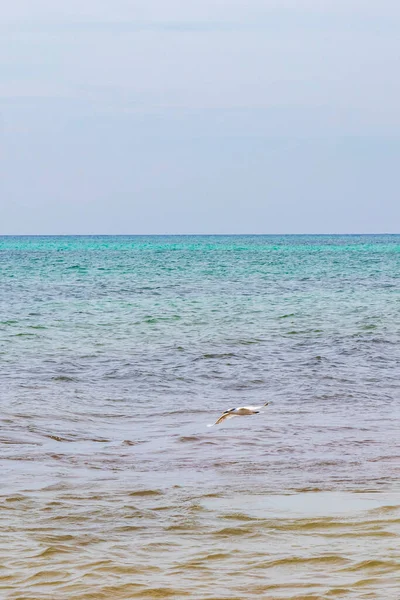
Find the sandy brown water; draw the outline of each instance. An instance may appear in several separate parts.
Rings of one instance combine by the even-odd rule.
[[[348,424],[343,424],[342,411],[332,410],[317,416],[309,410],[271,405],[265,415],[234,420],[217,430],[204,428],[209,415],[202,410],[132,417],[130,407],[116,407],[97,419],[75,409],[73,419],[13,415],[1,417],[2,476],[0,553],[1,559],[0,584],[4,597],[12,599],[161,598],[318,598],[399,598],[399,568],[400,498],[388,485],[399,472],[399,459],[394,450],[398,433],[391,409],[382,410],[378,425],[372,415],[347,415]]]
[[[25,240],[17,237],[0,245],[0,598],[15,600],[127,600],[136,598],[366,600],[400,600],[400,475],[399,420],[400,310],[397,281],[400,264],[400,240],[395,239],[261,240],[238,239],[173,241],[96,238]],[[207,428],[227,407],[243,404],[257,404],[273,399],[262,415],[232,419],[219,427]]]

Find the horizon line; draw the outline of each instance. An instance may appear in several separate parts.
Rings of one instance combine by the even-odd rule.
[[[4,234],[0,233],[0,238],[7,237],[205,237],[209,236],[218,237],[222,237],[269,236],[333,236],[395,236],[400,235],[400,232],[367,232],[361,233],[355,232],[347,233],[337,232],[323,233],[309,232],[307,233],[77,233],[57,233],[43,234],[39,233],[25,234]]]

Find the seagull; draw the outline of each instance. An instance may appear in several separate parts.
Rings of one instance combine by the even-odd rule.
[[[236,416],[244,416],[258,414],[263,407],[267,406],[271,402],[268,402],[263,405],[259,406],[249,406],[233,408],[226,411],[222,414],[214,424],[209,425],[207,426],[211,427],[215,425],[218,425],[224,421],[224,420],[232,418]]]

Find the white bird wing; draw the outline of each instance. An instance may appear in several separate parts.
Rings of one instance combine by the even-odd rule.
[[[213,425],[217,425],[223,422],[224,420],[232,418],[236,415],[235,414],[229,413],[223,413]]]
[[[269,404],[269,402],[268,402],[264,404],[259,406],[249,406],[239,407],[237,410],[243,409],[255,411],[259,410],[263,408]]]

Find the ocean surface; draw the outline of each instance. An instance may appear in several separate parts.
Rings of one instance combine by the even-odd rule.
[[[399,600],[400,596],[400,450],[399,446],[400,346],[400,236],[92,236],[84,237],[0,237],[0,597],[12,600],[128,600],[136,598],[250,599],[255,598],[296,600],[353,599]],[[260,415],[232,419],[209,429],[225,409],[271,401]]]

